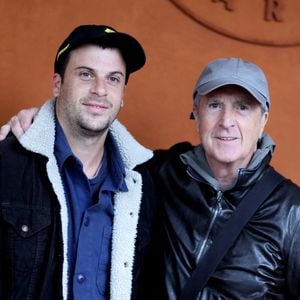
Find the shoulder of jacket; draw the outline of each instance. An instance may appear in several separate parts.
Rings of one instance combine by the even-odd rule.
[[[184,153],[193,149],[194,147],[191,143],[187,142],[181,142],[172,146],[168,149],[158,149],[154,151],[154,155],[152,159],[151,159],[147,162],[145,164],[146,167],[152,170],[157,169],[165,163],[171,160],[176,159],[178,158],[180,154]]]
[[[154,159],[156,159],[162,156],[168,157],[176,155],[174,156],[176,156],[191,150],[195,147],[190,143],[188,142],[181,142],[172,146],[168,149],[158,149],[154,151]]]

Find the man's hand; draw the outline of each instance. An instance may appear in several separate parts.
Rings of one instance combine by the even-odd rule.
[[[7,136],[10,131],[19,139],[31,125],[39,109],[37,108],[30,108],[28,109],[24,109],[17,113],[17,115],[12,117],[9,121],[9,122],[4,125],[0,128],[0,141],[4,140]]]

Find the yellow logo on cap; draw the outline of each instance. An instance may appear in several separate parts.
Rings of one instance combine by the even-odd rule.
[[[69,48],[70,44],[69,44],[66,46],[62,49],[61,49],[57,55],[56,61],[57,59],[57,62],[59,58],[62,53],[63,53]]]
[[[106,33],[111,33],[116,32],[114,30],[107,28],[105,30]]]

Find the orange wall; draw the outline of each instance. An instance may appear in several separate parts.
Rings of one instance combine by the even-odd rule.
[[[263,68],[269,79],[272,103],[271,113],[267,129],[277,144],[273,165],[288,177],[300,184],[300,160],[298,156],[300,149],[299,129],[300,87],[300,47],[270,47],[241,42],[214,32],[196,22],[183,13],[168,0],[119,0],[101,1],[57,0],[45,1],[31,0],[29,1],[1,1],[0,6],[1,22],[0,33],[1,41],[0,50],[1,58],[0,87],[1,99],[0,122],[4,123],[13,114],[22,108],[41,105],[46,99],[51,97],[51,81],[54,57],[58,46],[68,33],[78,24],[85,23],[108,24],[119,30],[131,33],[144,45],[147,55],[147,64],[141,71],[132,75],[127,88],[125,107],[119,117],[143,144],[152,148],[167,147],[178,141],[188,140],[194,143],[198,142],[193,122],[188,119],[192,101],[191,96],[194,84],[200,72],[206,63],[218,57],[239,56],[255,62]],[[235,26],[246,26],[241,22]],[[300,26],[293,29],[300,31]],[[210,6],[212,1],[207,0]]]

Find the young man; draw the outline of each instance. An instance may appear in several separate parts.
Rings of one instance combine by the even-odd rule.
[[[269,115],[270,103],[268,84],[264,74],[260,68],[254,64],[237,58],[215,60],[207,65],[196,84],[194,92],[193,114],[201,143],[195,147],[187,143],[180,143],[165,151],[156,151],[153,159],[144,164],[152,173],[157,193],[160,217],[156,219],[156,233],[152,242],[150,254],[144,262],[137,292],[139,299],[179,299],[193,271],[199,262],[204,260],[221,230],[234,213],[245,196],[272,168],[270,164],[275,145],[271,137],[263,132]],[[257,210],[223,258],[202,290],[198,290],[197,299],[300,299],[300,187],[285,178],[267,198]],[[16,118],[15,127],[23,131]]]
[[[151,157],[153,153],[136,142],[126,129],[115,119],[124,103],[124,89],[130,74],[143,67],[145,60],[145,54],[139,42],[131,36],[104,25],[83,25],[74,29],[58,49],[54,64],[53,91],[54,99],[47,101],[39,111],[32,126],[19,141],[12,135],[0,144],[0,299],[90,299],[130,299],[132,286],[136,236],[138,230],[138,218],[142,196],[142,177],[134,168]],[[151,188],[146,195],[151,196]],[[143,189],[147,189],[146,182]]]

